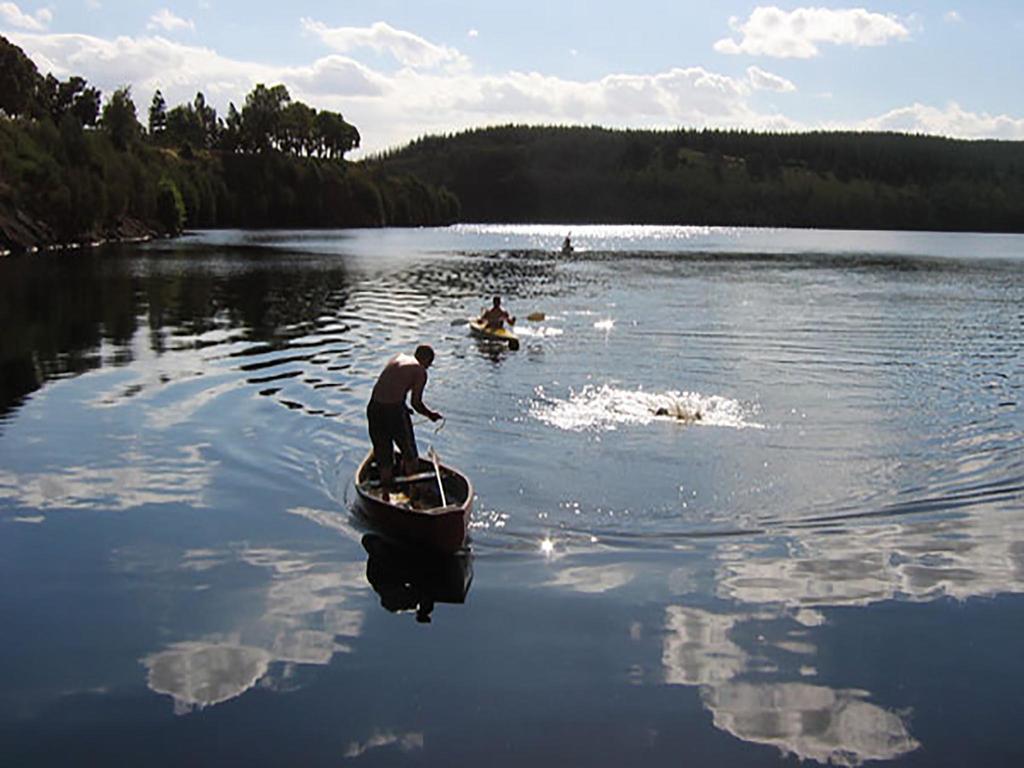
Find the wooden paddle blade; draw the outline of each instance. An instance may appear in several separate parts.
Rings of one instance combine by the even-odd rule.
[[[530,313],[527,317],[527,320],[533,322],[538,322],[545,321],[546,317],[545,313],[540,311]]]

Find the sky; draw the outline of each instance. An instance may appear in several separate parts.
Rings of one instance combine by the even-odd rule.
[[[24,49],[42,71],[64,78],[78,73],[107,94],[128,83],[142,118],[157,87],[171,106],[193,98],[198,90],[223,116],[230,101],[240,107],[255,84],[285,84],[292,96],[316,108],[340,111],[362,134],[358,157],[401,145],[420,136],[496,124],[580,124],[612,127],[895,130],[971,138],[1024,139],[1024,2],[1013,0],[829,3],[816,4],[673,0],[518,0],[510,3],[487,0],[295,0],[267,3],[220,0],[71,0],[54,2],[0,1],[0,33]]]

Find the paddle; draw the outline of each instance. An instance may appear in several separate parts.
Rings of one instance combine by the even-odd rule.
[[[441,477],[437,453],[433,446],[430,446],[428,453],[432,461],[441,499],[442,507],[446,507],[447,505],[445,492]]]
[[[534,311],[527,315],[526,319],[531,322],[543,322],[546,318],[546,314],[542,311]],[[450,325],[454,327],[467,325],[476,318],[457,318],[450,321]]]

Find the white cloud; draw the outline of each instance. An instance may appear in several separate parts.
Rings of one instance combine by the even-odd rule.
[[[369,97],[382,96],[389,86],[386,80],[352,59],[337,55],[331,55],[320,59],[308,66],[287,68],[281,71],[281,76],[286,82],[295,86],[305,93],[350,97]]]
[[[878,130],[922,133],[968,139],[991,138],[1010,140],[1024,140],[1024,118],[1016,118],[1005,115],[992,115],[986,112],[976,113],[967,111],[952,101],[943,109],[918,103],[890,111],[880,116],[863,121],[860,127],[867,130]]]
[[[301,66],[276,66],[228,58],[208,48],[180,43],[157,36],[102,38],[84,35],[18,33],[10,35],[42,69],[61,77],[79,73],[107,93],[125,83],[131,83],[141,114],[154,90],[160,88],[171,105],[191,100],[199,89],[223,115],[230,100],[239,106],[256,83],[285,83],[292,96],[317,108],[338,110],[361,131],[363,153],[378,151],[429,133],[447,133],[469,128],[508,123],[583,125],[648,128],[704,127],[788,130],[823,128],[902,130],[968,137],[1024,138],[1024,119],[967,112],[955,104],[943,109],[916,104],[875,117],[830,125],[804,123],[754,106],[754,96],[761,91],[791,92],[796,86],[781,77],[752,66],[739,78],[693,67],[648,74],[612,74],[594,80],[571,80],[528,71],[479,76],[467,68],[452,71],[406,67],[388,74],[339,53],[332,53]]]
[[[955,10],[950,10],[943,15],[943,20],[948,23],[959,23],[963,21],[961,14]]]
[[[1,2],[0,7],[0,23],[21,29],[36,31],[43,31],[52,20],[53,14],[49,9],[44,8],[32,14],[24,13],[17,4],[10,2]]]
[[[475,29],[472,29],[468,30],[467,35],[470,38],[477,38],[479,35],[479,31]]]
[[[207,48],[185,45],[159,37],[120,37],[109,39],[79,34],[53,34],[45,35],[24,33],[11,36],[12,40],[26,51],[41,69],[62,77],[78,73],[106,92],[126,83],[131,83],[137,100],[159,87],[169,100],[191,100],[197,89],[211,96],[223,96],[224,100],[237,99],[258,82],[279,82],[281,69],[254,63],[226,58]]]
[[[346,56],[331,54],[304,66],[278,67],[227,58],[210,49],[155,37],[119,37],[111,40],[85,35],[22,34],[15,39],[42,69],[63,77],[77,73],[107,92],[126,82],[133,85],[137,103],[144,104],[157,87],[172,104],[192,99],[198,89],[223,113],[229,100],[239,104],[256,83],[285,83],[292,95],[316,107],[340,110],[363,134],[363,151],[373,151],[409,141],[420,135],[509,122],[652,127],[724,125],[732,127],[785,129],[798,127],[780,115],[759,113],[748,103],[754,87],[746,78],[738,79],[694,67],[646,75],[612,75],[592,81],[567,80],[535,73],[511,72],[495,76],[476,76],[465,68],[452,72],[406,68],[390,74],[376,71]]]
[[[432,68],[444,65],[463,67],[468,65],[468,60],[455,49],[434,44],[412,33],[394,28],[384,22],[377,22],[368,27],[329,27],[321,22],[304,17],[301,22],[306,31],[318,37],[325,45],[345,54],[363,48],[368,48],[379,53],[391,54],[402,65],[415,68]]]
[[[756,90],[768,90],[778,92],[792,92],[796,91],[796,86],[790,81],[782,77],[763,70],[755,66],[751,66],[747,68],[748,78],[752,87]]]
[[[714,43],[714,49],[720,53],[762,55],[783,58],[811,58],[820,54],[818,44],[825,43],[858,47],[882,45],[894,40],[903,40],[909,37],[910,31],[894,17],[868,11],[861,8],[851,9],[801,8],[786,12],[774,6],[756,7],[745,23],[734,17],[730,19],[730,26],[742,36],[738,42],[730,37]]]
[[[160,29],[170,32],[188,29],[194,32],[195,28],[194,20],[189,19],[185,19],[176,15],[166,8],[163,8],[152,15],[146,28],[151,30]]]

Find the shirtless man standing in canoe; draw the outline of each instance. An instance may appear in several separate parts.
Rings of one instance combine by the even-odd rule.
[[[501,297],[496,295],[490,308],[482,310],[479,320],[484,323],[489,330],[497,330],[503,328],[505,322],[512,326],[515,322],[515,317],[509,314],[501,305]]]
[[[394,482],[394,459],[393,446],[397,444],[402,454],[405,475],[411,475],[417,470],[418,454],[409,411],[405,402],[406,394],[411,392],[410,404],[413,409],[433,421],[441,419],[441,414],[428,408],[422,401],[423,390],[427,382],[427,370],[434,360],[434,351],[429,345],[419,345],[413,355],[399,354],[389,360],[375,383],[367,410],[369,433],[378,467],[385,501]]]

